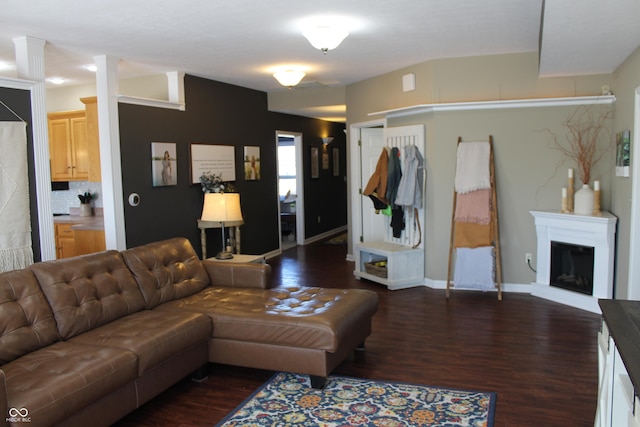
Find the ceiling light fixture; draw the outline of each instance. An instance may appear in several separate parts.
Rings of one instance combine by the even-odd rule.
[[[282,85],[286,87],[291,88],[299,83],[306,74],[300,70],[296,70],[288,69],[286,70],[278,71],[273,74],[274,78]]]
[[[60,85],[66,82],[67,80],[67,79],[60,77],[51,77],[53,78],[49,78],[46,80],[53,84],[58,85]]]
[[[93,64],[87,64],[82,67],[89,71],[93,72],[97,72],[97,65]]]
[[[325,54],[330,50],[334,49],[340,45],[340,43],[350,34],[344,28],[340,26],[322,23],[317,23],[302,32],[304,36],[310,42],[313,47],[320,50]]]

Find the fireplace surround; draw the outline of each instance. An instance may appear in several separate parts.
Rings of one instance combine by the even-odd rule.
[[[532,295],[600,314],[598,299],[602,298],[609,299],[613,298],[613,280],[615,241],[615,230],[617,218],[609,212],[602,212],[600,216],[570,214],[547,211],[530,211],[535,221],[537,240],[537,265],[536,282],[532,283]],[[551,284],[552,268],[552,245],[557,243],[586,248],[587,253],[592,248],[593,263],[592,290],[589,295],[584,289],[566,289]]]

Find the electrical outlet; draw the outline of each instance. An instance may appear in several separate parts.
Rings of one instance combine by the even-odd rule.
[[[525,263],[530,265],[532,261],[532,254],[530,253],[526,253],[525,256]]]

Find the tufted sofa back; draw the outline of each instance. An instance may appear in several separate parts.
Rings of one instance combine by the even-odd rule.
[[[17,270],[0,273],[0,366],[19,357],[60,340],[52,311],[43,294],[32,272],[28,270]]]
[[[132,248],[121,252],[125,261],[139,285],[146,302],[146,307],[150,309],[166,302],[192,295],[200,291],[209,285],[209,276],[190,243],[186,238],[175,238]]]
[[[137,284],[118,251],[110,250],[108,251],[45,262],[36,263],[29,267],[37,279],[43,292],[53,311],[60,336],[67,339],[125,316],[144,309],[144,299]]]

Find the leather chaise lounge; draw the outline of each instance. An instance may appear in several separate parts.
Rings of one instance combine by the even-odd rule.
[[[149,400],[179,380],[199,370],[209,362],[309,374],[313,385],[321,386],[325,377],[371,334],[371,318],[379,306],[377,293],[356,289],[290,288],[271,288],[269,264],[237,264],[199,260],[187,239],[175,238],[118,252],[113,250],[66,259],[37,263],[25,269],[0,274],[0,415],[0,425],[63,426],[109,425]]]

